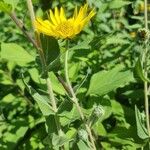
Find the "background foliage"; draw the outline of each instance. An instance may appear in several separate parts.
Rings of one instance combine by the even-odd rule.
[[[70,42],[70,50],[69,75],[83,110],[88,117],[91,113],[93,108],[97,105],[101,105],[105,112],[103,116],[98,119],[93,128],[99,149],[110,150],[132,150],[139,149],[146,146],[148,137],[144,125],[145,124],[143,83],[141,69],[137,64],[142,48],[140,41],[137,37],[137,31],[144,26],[143,22],[143,4],[142,0],[135,0],[131,1],[121,0],[87,0],[90,7],[95,7],[96,15],[92,20],[88,26],[86,26],[82,32]],[[53,124],[52,113],[43,103],[38,100],[34,101],[33,97],[36,99],[39,95],[32,89],[29,93],[23,82],[22,77],[23,74],[25,82],[32,86],[41,95],[40,100],[48,100],[47,96],[45,81],[40,75],[41,71],[38,62],[38,57],[34,48],[27,40],[21,32],[15,25],[7,14],[1,11],[0,16],[0,89],[0,150],[31,149],[49,149],[53,144],[53,148],[57,149],[62,143],[66,143],[66,149],[68,149],[70,141],[70,149],[88,149],[84,133],[77,135],[77,131],[80,130],[81,123],[80,118],[74,106],[69,101],[64,89],[57,79],[55,72],[57,71],[64,78],[64,66],[63,62],[65,41],[59,40],[60,52],[59,58],[55,62],[54,70],[48,74],[51,77],[54,90],[59,106],[59,116],[61,116],[61,121],[66,137],[61,139],[56,136],[58,135],[53,134],[52,142],[50,141],[51,137],[50,132],[55,132],[55,124]],[[73,11],[75,5],[81,6],[84,2],[80,0],[76,1],[66,0],[33,0],[36,16],[46,16],[46,11],[51,8],[63,6],[67,11],[69,16]],[[19,1],[4,1],[12,5],[21,21],[25,24],[27,31],[32,32],[31,24],[25,0]],[[42,114],[48,115],[46,121],[50,126],[48,130],[45,125],[45,120]],[[43,110],[41,114],[40,108]]]

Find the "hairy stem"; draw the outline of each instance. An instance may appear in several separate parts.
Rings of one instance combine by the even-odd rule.
[[[59,136],[62,136],[63,132],[62,133],[61,125],[59,120],[59,116],[57,114],[57,106],[53,90],[51,81],[49,76],[48,75],[47,65],[46,62],[43,50],[41,44],[40,40],[40,36],[38,33],[34,35],[36,35],[36,38],[37,44],[40,49],[38,49],[38,53],[39,53],[43,69],[46,73],[46,78],[47,88],[49,96],[49,100],[50,99],[53,110],[55,112],[54,119],[55,117],[55,122],[57,127],[57,131]],[[31,0],[27,0],[28,9],[29,9],[30,16],[32,23],[33,28],[35,31],[34,25],[35,17],[33,7],[32,2]],[[64,146],[61,146],[60,149],[63,150],[64,150]]]
[[[85,120],[85,118],[80,106],[78,102],[78,100],[74,91],[72,87],[71,83],[69,79],[68,66],[68,56],[69,52],[68,49],[68,40],[66,46],[65,61],[65,76],[68,87],[72,98],[72,100],[76,107],[80,115],[81,119],[82,120],[84,124],[90,140],[92,145],[92,150],[96,150],[95,141],[94,143],[94,138],[93,138],[91,130],[89,126]]]
[[[56,114],[57,111],[57,107],[54,94],[53,92],[52,85],[50,78],[47,78],[46,80],[48,91],[48,92],[51,102],[53,110]]]
[[[34,11],[33,7],[32,2],[31,0],[27,0],[27,4],[30,15],[31,20],[32,24],[33,30],[35,30],[34,26],[34,22],[35,18]]]
[[[42,66],[44,67],[43,70],[46,71],[46,78],[47,88],[49,96],[49,100],[50,99],[53,110],[55,113],[54,118],[55,116],[55,121],[57,128],[57,129],[59,136],[61,136],[63,132],[62,131],[59,119],[59,116],[57,114],[57,106],[53,90],[51,81],[49,76],[48,75],[47,65],[46,62],[43,50],[42,49],[41,43],[40,41],[40,37],[38,33],[37,32],[36,37],[37,44],[40,49],[38,49],[39,54],[41,59]],[[35,18],[33,7],[32,2],[31,0],[27,0],[28,9],[29,9],[30,16],[32,23],[33,29],[35,30],[34,24]],[[64,146],[63,146],[59,149],[64,149]]]
[[[146,120],[147,130],[150,137],[150,132],[149,117],[149,106],[148,91],[148,85],[147,81],[144,81],[144,92],[145,106]],[[148,20],[147,5],[147,0],[144,0],[144,12],[145,26],[145,27],[148,32]],[[145,42],[145,52],[144,57],[145,55],[144,69],[145,77],[147,78],[148,75],[147,70],[147,53],[148,49],[147,44],[147,39]]]
[[[22,20],[21,22],[16,16],[16,13],[15,12],[11,12],[9,15],[13,21],[13,23],[14,21],[17,26],[23,33],[27,38],[33,45],[36,49],[40,49],[39,48],[36,42],[33,38],[30,33],[29,34],[25,27],[23,23],[22,24]]]
[[[46,78],[47,87],[49,95],[53,109],[56,114],[57,110],[57,107],[53,91],[51,81],[49,77],[48,78],[48,73],[47,66],[43,50],[42,49],[41,43],[40,41],[40,37],[38,33],[37,33],[35,37],[37,42],[36,41],[38,48],[38,53],[39,53],[42,65],[44,71],[46,71],[47,80]],[[30,15],[31,20],[33,27],[34,30],[34,25],[35,17],[33,7],[32,2],[31,0],[27,0],[27,3]]]

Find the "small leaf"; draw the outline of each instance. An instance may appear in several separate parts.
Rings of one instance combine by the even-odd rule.
[[[95,94],[101,96],[106,94],[114,90],[119,87],[121,87],[128,83],[132,81],[134,81],[133,75],[131,71],[130,70],[124,71],[123,72],[120,66],[118,66],[109,71],[101,71],[93,75],[91,79],[89,89],[87,93],[88,94]]]
[[[37,103],[41,111],[44,116],[47,116],[51,114],[54,114],[54,111],[53,110],[48,103],[40,94],[35,91],[37,90],[35,90],[30,86],[28,85],[24,82],[26,86],[27,89],[33,98]]]
[[[136,118],[137,132],[138,135],[141,139],[145,139],[149,138],[148,132],[147,131],[143,123],[142,124],[142,119],[141,121],[142,117],[141,114],[136,105],[135,106],[135,114]]]
[[[135,71],[136,73],[144,83],[146,80],[146,82],[150,82],[150,80],[146,78],[143,72],[142,66],[140,58],[139,58],[136,63],[135,67]]]
[[[6,13],[11,13],[12,10],[12,6],[11,5],[6,3],[2,1],[0,1],[0,10]]]

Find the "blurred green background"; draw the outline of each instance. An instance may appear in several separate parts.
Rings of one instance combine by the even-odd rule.
[[[81,33],[71,40],[70,45],[72,49],[70,52],[69,71],[70,79],[75,89],[78,89],[77,97],[78,97],[87,117],[94,105],[102,105],[105,111],[105,115],[97,121],[93,128],[99,149],[110,150],[134,150],[139,149],[147,144],[147,138],[139,134],[137,128],[137,124],[135,114],[135,105],[139,108],[144,121],[144,103],[143,82],[134,72],[137,60],[142,50],[141,41],[137,35],[137,30],[144,27],[144,5],[142,0],[134,0],[130,1],[122,0],[87,0],[90,8],[95,7],[96,14],[88,25],[84,29]],[[17,150],[21,149],[28,150],[42,150],[51,149],[49,140],[45,125],[45,121],[36,103],[26,89],[21,76],[23,74],[26,81],[43,96],[47,97],[45,81],[40,76],[40,69],[36,56],[36,51],[31,44],[17,27],[7,14],[1,11],[0,14],[0,150]],[[57,6],[59,7],[64,6],[68,17],[72,14],[75,6],[79,7],[87,1],[77,0],[33,0],[33,3],[36,15],[46,17],[46,11]],[[79,117],[74,109],[62,112],[62,117],[61,122],[68,138],[73,136],[81,123]],[[25,0],[15,0],[13,1],[6,1],[14,6],[18,18],[24,23],[27,30],[33,35],[29,14]],[[66,99],[65,91],[53,72],[50,73],[55,94],[58,100],[58,104]],[[75,141],[71,140],[70,149],[74,150],[85,149],[81,143],[77,142],[79,140],[74,138]],[[60,59],[63,59],[64,41],[59,40],[61,54]],[[62,61],[58,73],[63,77],[64,75],[64,66]],[[150,8],[148,5],[148,13]],[[80,88],[81,83],[83,83]]]

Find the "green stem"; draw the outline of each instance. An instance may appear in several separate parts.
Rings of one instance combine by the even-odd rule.
[[[50,78],[47,78],[46,80],[47,86],[49,97],[50,98],[52,107],[54,112],[56,113],[57,111],[57,107],[54,94],[52,87],[52,84]]]
[[[59,117],[57,113],[57,106],[53,90],[51,81],[48,75],[47,65],[46,62],[43,50],[41,45],[40,38],[39,34],[37,34],[39,33],[35,34],[36,38],[36,42],[38,46],[38,53],[39,53],[42,66],[43,69],[46,73],[46,78],[47,88],[49,96],[49,100],[50,99],[53,110],[55,112],[54,119],[55,117],[55,122],[57,127],[57,131],[59,136],[62,136],[63,132],[62,133],[61,125],[59,119]],[[33,7],[32,1],[31,0],[27,0],[27,3],[29,11],[32,24],[33,30],[35,30],[34,24],[35,18]],[[64,150],[64,146],[61,146],[60,149]]]
[[[15,12],[11,12],[9,15],[13,21],[17,26],[23,33],[26,37],[33,45],[36,49],[40,49],[39,48],[37,44],[33,38],[32,37],[30,33],[28,33],[23,23],[16,17],[16,13]]]
[[[52,87],[51,81],[49,77],[48,78],[48,73],[47,66],[43,50],[42,51],[42,47],[41,45],[40,38],[38,32],[36,35],[35,33],[35,37],[37,42],[36,42],[38,46],[38,52],[40,56],[41,63],[44,71],[46,71],[46,75],[47,77],[46,79],[47,87],[49,95],[53,109],[55,112],[55,113],[57,112],[57,108],[55,99]],[[34,23],[35,17],[33,7],[32,2],[31,0],[27,0],[27,3],[30,15],[31,20],[33,27],[34,30]]]
[[[150,132],[149,117],[149,106],[148,91],[148,85],[147,81],[144,81],[144,92],[145,106],[146,120],[146,122],[147,130],[150,137]],[[148,75],[147,70],[147,50],[148,52],[147,43],[147,39],[145,42],[145,47],[144,58],[145,56],[144,69],[145,77],[147,78]],[[147,6],[147,0],[144,0],[144,12],[145,26],[145,27],[148,32],[148,21]]]
[[[35,30],[34,23],[35,18],[34,11],[33,7],[32,2],[31,0],[27,0],[27,4],[30,15],[31,20],[32,24],[33,30]]]
[[[69,41],[67,40],[66,48],[65,59],[65,76],[66,80],[70,93],[72,97],[72,100],[76,107],[80,115],[81,119],[82,120],[84,124],[89,137],[89,139],[91,142],[92,146],[92,150],[96,150],[95,141],[94,143],[94,138],[93,138],[91,130],[89,126],[85,120],[85,118],[80,106],[78,102],[78,100],[74,91],[72,87],[71,83],[69,79],[68,66],[68,53],[69,55],[68,47],[68,43]]]

